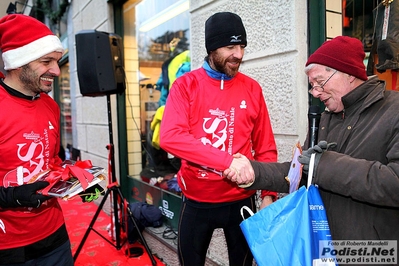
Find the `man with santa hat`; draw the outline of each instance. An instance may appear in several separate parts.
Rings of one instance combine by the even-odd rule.
[[[26,184],[34,175],[49,168],[51,164],[61,164],[58,154],[60,146],[60,110],[56,102],[46,94],[52,90],[54,79],[61,74],[58,63],[63,54],[64,50],[58,37],[53,34],[46,25],[31,17],[19,14],[11,14],[0,19],[0,45],[6,76],[0,80],[0,200],[0,265],[58,265],[73,266],[73,259],[69,240],[61,208],[56,199],[36,193],[50,184],[44,181]]]

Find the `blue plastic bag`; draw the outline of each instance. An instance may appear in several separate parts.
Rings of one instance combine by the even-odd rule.
[[[329,265],[317,260],[319,257],[319,240],[331,240],[331,236],[323,204],[317,188],[313,184],[307,190],[304,185],[298,190],[280,199],[241,222],[240,227],[247,241],[256,261],[259,266],[266,265],[286,266],[299,265],[305,266],[322,264]],[[250,212],[249,208],[245,210]]]

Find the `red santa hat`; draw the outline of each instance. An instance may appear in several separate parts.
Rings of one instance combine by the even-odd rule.
[[[14,69],[25,65],[43,56],[52,52],[59,52],[63,53],[64,49],[58,37],[52,33],[46,25],[32,17],[20,14],[11,14],[0,19],[0,48],[2,52],[2,56],[5,70]]]

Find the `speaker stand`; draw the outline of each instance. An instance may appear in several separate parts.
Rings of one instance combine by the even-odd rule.
[[[109,174],[108,178],[113,181],[107,186],[107,190],[89,226],[84,235],[82,240],[77,249],[74,255],[74,261],[76,261],[85,242],[91,230],[92,230],[109,243],[114,246],[117,250],[121,249],[126,240],[122,244],[121,235],[121,222],[118,216],[118,210],[126,210],[129,218],[132,222],[136,229],[142,244],[144,245],[145,249],[151,260],[153,266],[155,266],[157,263],[143,235],[138,226],[130,209],[127,205],[119,186],[114,175],[115,171],[115,164],[113,144],[112,124],[111,105],[110,100],[110,96],[108,93],[107,97],[108,119],[110,144],[106,146],[109,151],[109,157],[110,165]],[[115,228],[115,244],[105,237],[99,232],[93,228],[94,224],[108,197],[111,193],[113,197],[113,216]]]

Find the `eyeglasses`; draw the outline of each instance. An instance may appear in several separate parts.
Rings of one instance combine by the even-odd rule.
[[[311,88],[308,92],[310,93],[308,94],[312,94],[312,91],[315,90],[319,92],[323,92],[324,91],[324,87],[327,83],[337,72],[337,70],[335,70],[333,74],[324,82],[322,83],[324,84],[319,85],[315,85],[312,87]]]

